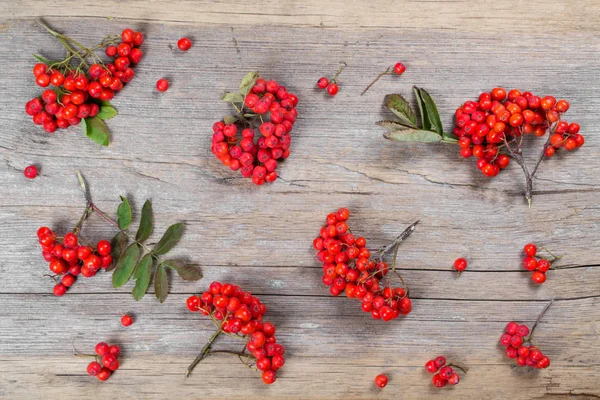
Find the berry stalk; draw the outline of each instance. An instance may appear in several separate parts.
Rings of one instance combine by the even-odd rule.
[[[222,328],[218,328],[213,334],[205,345],[202,349],[200,353],[192,363],[188,366],[186,373],[186,378],[190,376],[193,370],[209,353],[212,346],[214,342],[217,338],[222,332]]]

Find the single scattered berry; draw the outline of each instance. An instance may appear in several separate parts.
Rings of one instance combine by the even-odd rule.
[[[180,50],[185,51],[189,50],[191,48],[192,44],[191,40],[188,38],[185,37],[180,39],[179,40],[177,44],[177,45]]]
[[[460,272],[464,271],[467,267],[467,260],[463,258],[459,258],[454,261],[454,269],[459,272]]]
[[[33,179],[37,177],[38,175],[38,170],[36,166],[34,165],[29,165],[31,166],[27,166],[24,170],[24,176],[29,179]]]
[[[375,383],[377,387],[382,388],[383,388],[387,385],[388,381],[388,377],[384,374],[380,374],[375,377]]]
[[[169,83],[167,79],[162,78],[158,80],[156,84],[156,87],[159,92],[165,92],[169,87]]]
[[[126,327],[130,326],[133,322],[133,318],[129,315],[123,315],[121,319],[121,321],[122,325]]]
[[[400,62],[399,62],[394,65],[394,73],[398,75],[400,75],[405,72],[406,68],[404,64]]]

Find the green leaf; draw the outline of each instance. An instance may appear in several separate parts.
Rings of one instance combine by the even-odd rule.
[[[418,104],[421,117],[421,129],[426,130],[431,130],[431,124],[428,117],[427,111],[423,102],[420,91],[417,87],[413,87],[414,92],[417,100],[417,104]]]
[[[203,276],[201,269],[198,267],[180,262],[175,260],[166,260],[161,263],[165,266],[172,269],[176,271],[181,278],[188,281],[196,281],[202,278]]]
[[[85,134],[93,141],[104,146],[109,146],[109,133],[108,129],[102,120],[97,116],[84,119],[83,129]]]
[[[238,121],[238,117],[229,115],[230,116],[226,116],[223,118],[223,122],[226,124],[232,124]]]
[[[168,277],[166,272],[162,264],[159,264],[155,272],[154,279],[154,283],[155,295],[162,304],[167,296],[169,290],[168,285]]]
[[[146,292],[150,282],[151,273],[151,269],[153,262],[152,255],[148,252],[141,260],[136,267],[134,273],[134,279],[136,279],[136,283],[134,289],[132,290],[132,294],[135,300],[138,301],[143,298]]]
[[[403,130],[399,130],[385,133],[384,136],[386,139],[398,141],[432,142],[439,142],[442,140],[442,136],[433,131],[413,129],[407,129]]]
[[[239,87],[239,92],[244,96],[248,94],[256,82],[259,76],[259,72],[258,71],[254,71],[246,74],[243,78]]]
[[[407,125],[411,127],[416,128],[416,115],[414,111],[407,100],[399,94],[390,94],[385,96],[385,104],[400,120],[403,125]]]
[[[138,264],[137,264],[133,273],[133,279],[139,279],[145,268],[149,268],[152,266],[153,258],[151,253],[146,253],[141,259]]]
[[[118,114],[117,110],[109,104],[105,105],[101,105],[98,114],[96,116],[102,120],[105,120],[110,119],[114,117]]]
[[[431,125],[431,128],[441,135],[443,134],[443,128],[435,102],[433,100],[426,90],[417,88],[420,94],[420,97],[423,103],[424,107],[426,111],[427,117]]]
[[[165,254],[173,248],[177,243],[180,239],[182,235],[184,227],[184,223],[177,223],[170,226],[164,234],[160,240],[155,246],[153,252],[156,255],[160,255]]]
[[[111,242],[111,254],[113,258],[113,264],[106,270],[109,271],[113,270],[121,257],[124,250],[128,242],[128,238],[124,232],[120,231],[113,238]]]
[[[377,121],[376,124],[387,129],[391,131],[410,129],[414,129],[412,127],[405,125],[402,124],[398,122],[389,120],[385,120],[381,121]]]
[[[122,256],[119,260],[115,269],[113,273],[112,279],[113,285],[116,289],[122,286],[129,280],[138,261],[140,254],[140,246],[136,243],[132,243],[125,251]]]
[[[225,92],[221,98],[221,100],[222,100],[226,102],[241,103],[243,103],[244,100],[243,95],[237,92]]]
[[[143,206],[141,216],[140,224],[138,230],[136,234],[136,241],[142,242],[148,239],[151,234],[153,226],[153,218],[152,205],[150,200],[146,200]]]
[[[118,207],[117,213],[118,219],[118,223],[119,227],[122,231],[127,229],[130,225],[132,216],[131,213],[131,208],[129,202],[126,197],[120,196],[122,201]]]
[[[53,64],[54,62],[43,57],[39,55],[35,54],[33,54],[34,59],[35,58],[42,63],[46,64],[47,65]]]

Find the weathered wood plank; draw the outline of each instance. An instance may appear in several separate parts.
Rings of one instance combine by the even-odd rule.
[[[330,4],[277,2],[259,22],[280,24],[276,41],[256,26],[255,5],[230,6],[222,2],[173,2],[159,14],[152,2],[73,4],[48,22],[89,44],[129,24],[146,32],[145,57],[132,84],[114,101],[121,114],[108,122],[115,141],[105,150],[80,137],[78,129],[48,137],[23,114],[23,103],[39,92],[31,78],[32,52],[60,55],[60,48],[28,20],[5,20],[0,42],[5,68],[0,78],[0,232],[1,321],[0,334],[0,398],[114,396],[121,398],[268,398],[321,399],[344,398],[562,398],[569,395],[600,396],[597,374],[600,284],[598,178],[600,135],[594,118],[600,106],[597,53],[600,49],[593,2],[545,4],[537,0],[519,4],[433,3]],[[495,85],[515,86],[570,99],[569,120],[580,121],[587,144],[575,153],[557,157],[541,166],[534,206],[529,210],[522,198],[523,180],[517,166],[489,182],[450,147],[387,143],[373,122],[382,118],[382,95],[396,90],[408,95],[413,84],[428,88],[437,101],[446,128],[451,126],[453,108]],[[186,221],[186,233],[174,253],[204,266],[205,280],[196,284],[173,279],[170,298],[161,307],[151,294],[135,304],[125,289],[113,290],[107,275],[79,282],[60,300],[53,296],[34,233],[41,224],[67,230],[82,213],[83,199],[73,173],[80,169],[88,179],[96,204],[113,213],[121,193],[129,195],[137,211],[147,197],[153,199],[158,233],[175,221]],[[228,110],[218,99],[223,90],[234,88],[245,71],[254,69],[285,83],[300,96],[299,119],[293,133],[292,155],[280,168],[282,179],[260,189],[221,166],[210,154],[210,126]],[[416,219],[422,220],[416,232],[403,245],[399,260],[416,305],[408,318],[388,324],[372,321],[355,300],[328,297],[311,244],[326,214],[343,205],[353,210],[350,225],[377,249]],[[265,388],[256,373],[221,357],[207,360],[187,382],[182,373],[210,333],[210,323],[186,312],[184,298],[207,287],[213,279],[233,281],[262,296],[289,354],[276,385]],[[552,368],[534,374],[512,368],[496,344],[505,322],[512,319],[532,323],[547,299],[558,298],[537,332],[539,343],[552,359]],[[125,354],[123,367],[106,385],[84,375],[85,361],[70,356],[72,341],[83,352],[102,338],[122,343]],[[520,267],[522,245],[531,240],[566,256],[542,287],[533,287]],[[421,365],[439,352],[457,358],[472,368],[457,388],[435,391]],[[333,72],[342,59],[350,65],[341,76],[341,92],[334,100],[313,89],[316,77]],[[386,77],[361,98],[359,94],[372,77],[399,58],[409,66],[402,78]],[[19,18],[49,13],[40,2],[1,3],[6,16]],[[93,217],[83,232],[91,240],[109,237],[115,232]],[[194,48],[185,54],[169,49],[184,32],[196,39]],[[42,166],[42,177],[25,183],[21,169],[32,161]],[[457,280],[449,267],[457,256],[469,257],[469,269]],[[391,375],[390,385],[381,393],[373,388],[372,378],[383,371]],[[171,90],[161,95],[154,91],[155,81],[165,74],[172,80]],[[132,311],[138,320],[128,330],[119,326],[118,315]],[[537,26],[553,26],[552,32],[530,31],[533,20]],[[130,21],[93,18],[114,14]],[[521,24],[514,21],[530,17],[534,9],[537,18]],[[308,28],[321,24],[342,29]],[[489,40],[502,29],[502,40]],[[514,29],[504,33],[508,19]]]
[[[138,0],[125,3],[114,0],[108,0],[101,4],[91,1],[82,1],[52,10],[43,4],[32,0],[14,2],[3,1],[4,15],[10,18],[41,16],[74,17],[85,16],[179,23],[186,22],[226,25],[280,25],[334,28],[386,28],[425,29],[438,28],[447,30],[506,33],[508,26],[511,32],[530,33],[532,25],[537,28],[542,23],[552,27],[552,33],[566,32],[597,31],[597,22],[595,17],[600,11],[597,2],[591,1],[570,2],[562,0],[549,3],[541,0],[532,0],[525,2],[485,2],[443,1],[437,0],[424,2],[387,0],[372,2],[350,2],[336,0],[325,3],[315,0],[298,2],[269,0],[258,3],[242,3],[223,0],[214,1],[194,0],[171,2],[168,7],[157,7],[156,3]]]

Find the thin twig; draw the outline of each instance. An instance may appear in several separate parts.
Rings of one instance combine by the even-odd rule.
[[[388,67],[387,69],[379,74],[363,91],[361,94],[361,96],[365,94],[379,79],[385,75],[388,75],[392,73],[390,71],[391,67]]]
[[[535,329],[550,306],[552,305],[555,300],[553,298],[545,307],[539,315],[536,321],[532,327],[531,329],[527,340],[532,340],[533,334]]]
[[[378,251],[377,258],[381,258],[390,251],[395,248],[404,240],[410,236],[415,230],[416,226],[419,222],[418,220],[412,224],[405,229],[396,239],[389,244]]]

